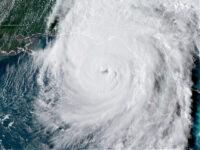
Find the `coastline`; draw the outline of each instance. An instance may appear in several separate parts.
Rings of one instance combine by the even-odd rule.
[[[24,47],[17,47],[17,49],[15,50],[6,51],[4,50],[0,50],[0,59],[1,57],[14,56],[22,52],[26,52],[26,53],[30,54],[34,51],[38,50],[39,49],[45,49],[46,46],[55,39],[56,36],[55,33],[51,34],[45,34],[39,33],[37,34],[33,34],[33,35],[29,37],[25,37],[21,35],[16,36],[16,40],[21,41],[22,41],[26,44],[25,45]]]

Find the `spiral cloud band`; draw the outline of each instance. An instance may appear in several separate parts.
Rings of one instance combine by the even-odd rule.
[[[36,103],[35,112],[39,121],[45,128],[44,132],[49,131],[53,134],[51,141],[56,149],[135,149],[139,150],[150,149],[184,149],[187,145],[187,140],[189,135],[191,120],[190,114],[191,96],[191,89],[192,83],[190,78],[193,62],[192,55],[194,54],[197,23],[197,12],[195,1],[189,3],[187,0],[181,1],[176,0],[172,2],[168,1],[118,0],[86,0],[82,1],[58,0],[53,12],[48,21],[51,22],[55,16],[60,16],[60,21],[58,35],[52,47],[48,47],[45,51],[35,54],[35,62],[42,64],[39,71],[38,82],[40,85],[40,94]]]

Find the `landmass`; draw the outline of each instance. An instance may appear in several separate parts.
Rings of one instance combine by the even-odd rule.
[[[30,52],[38,48],[38,46],[42,48],[46,45],[48,41],[54,38],[56,34],[54,27],[58,24],[58,19],[55,20],[50,27],[50,29],[46,29],[46,24],[48,20],[48,17],[51,12],[52,8],[55,3],[55,0],[39,0],[35,1],[25,0],[2,0],[0,3],[0,56],[6,56],[15,55],[23,51]]]

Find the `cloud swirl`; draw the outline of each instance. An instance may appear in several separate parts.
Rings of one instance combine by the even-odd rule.
[[[63,149],[67,148],[76,149],[148,149],[178,149],[182,150],[186,147],[189,134],[191,121],[190,117],[191,91],[191,70],[193,63],[193,55],[195,51],[195,42],[198,16],[197,16],[195,4],[186,1],[162,2],[157,0],[149,2],[141,0],[103,0],[65,1],[59,0],[51,17],[56,16],[55,13],[62,12],[62,19],[59,26],[59,31],[57,39],[52,47],[48,47],[45,51],[35,55],[35,62],[42,64],[39,72],[38,81],[41,87],[36,106],[37,119],[45,126],[45,131],[49,131],[53,133],[52,141],[55,149]],[[70,11],[66,11],[70,6]]]

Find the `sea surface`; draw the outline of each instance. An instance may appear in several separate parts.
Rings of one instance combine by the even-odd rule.
[[[38,143],[41,143],[42,137],[36,124],[34,124],[33,117],[33,104],[36,97],[38,93],[39,88],[36,81],[37,69],[32,66],[32,58],[26,54],[21,53],[15,56],[8,57],[0,61],[0,113],[1,111],[0,120],[0,141],[1,149],[34,149],[38,148]]]

